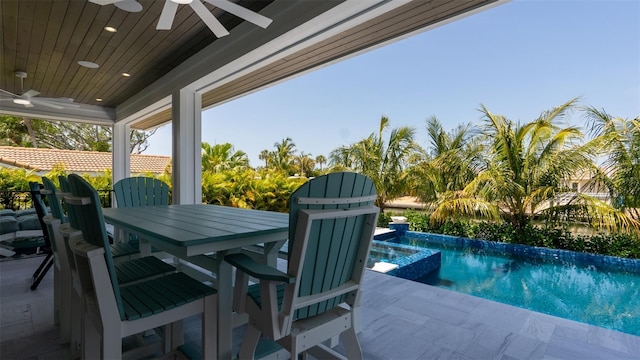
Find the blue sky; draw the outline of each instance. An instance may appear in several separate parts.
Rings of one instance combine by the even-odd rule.
[[[426,117],[436,116],[448,130],[464,123],[481,124],[480,104],[484,104],[491,112],[504,115],[513,120],[525,122],[534,120],[541,112],[580,96],[580,104],[594,106],[616,116],[631,118],[640,116],[640,0],[560,1],[529,1],[510,2],[301,76],[202,112],[202,140],[212,144],[228,142],[248,154],[252,166],[259,166],[258,154],[262,149],[274,150],[274,144],[289,136],[300,152],[327,156],[332,149],[358,141],[377,130],[381,116],[389,116],[391,127],[410,126],[416,129],[417,141],[423,146],[427,146],[425,124]],[[171,155],[171,125],[160,128],[150,139],[150,146],[145,154]],[[583,115],[575,110],[567,121],[575,126],[584,124]]]

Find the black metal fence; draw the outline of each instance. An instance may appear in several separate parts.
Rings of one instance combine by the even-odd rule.
[[[0,209],[10,209],[14,211],[31,208],[32,206],[31,196],[29,191],[0,190]],[[113,195],[113,190],[97,190],[101,200],[102,207],[111,207]]]

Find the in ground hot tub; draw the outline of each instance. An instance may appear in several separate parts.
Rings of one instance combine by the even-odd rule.
[[[441,252],[407,245],[392,243],[384,241],[373,240],[368,262],[367,267],[372,270],[407,279],[414,280],[439,268],[441,263]]]

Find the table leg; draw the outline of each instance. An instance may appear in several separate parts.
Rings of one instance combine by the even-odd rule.
[[[217,266],[218,308],[218,359],[232,359],[232,333],[233,329],[232,308],[233,293],[232,288],[232,266],[223,260],[224,253],[216,255],[218,262]]]
[[[282,240],[278,241],[270,242],[264,244],[264,255],[266,259],[266,264],[274,268],[277,268],[277,262],[280,248],[281,248],[287,240]]]
[[[149,241],[142,238],[140,238],[139,241],[139,247],[140,255],[143,256],[150,256],[151,254],[151,249],[152,247]]]

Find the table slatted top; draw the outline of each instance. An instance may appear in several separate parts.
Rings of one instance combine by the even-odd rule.
[[[103,210],[103,214],[107,222],[144,236],[152,237],[177,246],[191,246],[208,243],[264,235],[279,232],[288,231],[289,214],[257,210],[244,209],[222,206],[195,204],[193,205],[168,205],[164,206],[109,208]]]

